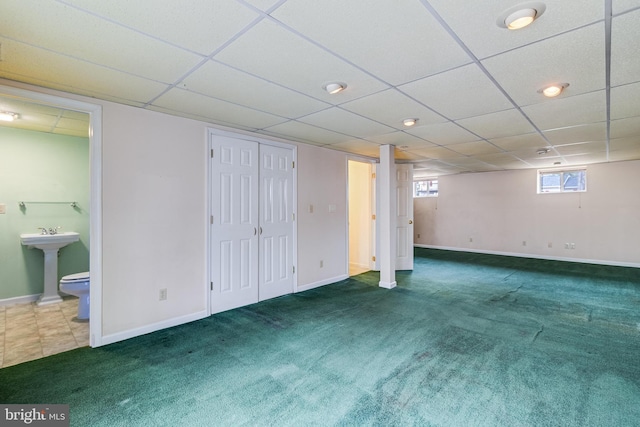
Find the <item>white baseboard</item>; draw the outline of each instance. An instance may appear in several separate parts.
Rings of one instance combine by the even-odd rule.
[[[0,299],[0,306],[6,306],[18,304],[30,303],[35,301],[39,298],[41,294],[35,294],[33,295],[29,295],[17,297],[8,298],[4,299]]]
[[[103,336],[99,344],[93,345],[91,347],[96,347],[121,341],[143,335],[176,326],[198,320],[205,318],[209,316],[206,310],[199,312],[166,320],[138,328]]]
[[[349,278],[349,275],[342,275],[307,284],[300,286],[298,286],[294,293],[302,292],[308,290],[316,288],[322,286],[338,282]]]
[[[596,260],[576,258],[560,257],[539,255],[535,254],[506,252],[475,249],[439,246],[415,244],[414,247],[430,249],[436,249],[454,251],[472,253],[477,253],[525,258],[539,259],[557,261],[562,261],[579,263],[603,265],[640,268],[640,263],[623,262],[604,260]]]

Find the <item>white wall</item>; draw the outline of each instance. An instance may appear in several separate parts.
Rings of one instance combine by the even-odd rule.
[[[347,211],[346,207],[347,193],[347,162],[345,153],[301,144],[298,150],[298,289],[302,290],[348,278],[347,227]],[[335,207],[335,211],[330,213],[330,206]],[[313,212],[308,212],[311,205]],[[324,267],[319,267],[322,260]]]
[[[40,88],[0,79],[0,84],[75,100],[102,106],[102,334],[102,344],[116,341],[206,316],[208,295],[207,258],[207,129],[209,124],[113,103]],[[346,153],[299,144],[297,169],[298,173],[298,291],[348,278],[346,220]],[[167,288],[167,301],[159,301],[159,290]],[[308,204],[314,204],[314,213],[307,213]],[[335,212],[329,212],[329,205],[335,206]],[[324,267],[319,267],[319,260],[324,260]]]
[[[640,192],[637,187],[640,180],[640,161],[587,165],[587,193],[536,194],[536,170],[509,171],[445,176],[439,178],[439,196],[435,198],[414,198],[415,227],[414,232],[415,244],[424,246],[510,254],[555,259],[562,259],[620,265],[640,265]],[[575,243],[575,249],[565,249],[565,243]]]

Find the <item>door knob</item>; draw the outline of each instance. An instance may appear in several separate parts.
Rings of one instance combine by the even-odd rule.
[[[413,221],[411,220],[409,220],[409,224],[413,224]]]

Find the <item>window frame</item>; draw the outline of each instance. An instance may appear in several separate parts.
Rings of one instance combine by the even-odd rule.
[[[429,178],[427,179],[415,179],[413,182],[413,187],[412,192],[413,198],[437,197],[439,193],[438,183],[439,179],[437,178]],[[417,184],[422,182],[428,182],[426,192],[426,194],[422,195],[417,195]],[[430,194],[430,190],[433,186],[433,182],[435,182],[435,187],[436,189],[435,194]]]
[[[537,178],[536,184],[537,190],[537,194],[556,194],[579,193],[583,193],[587,191],[587,169],[586,165],[581,167],[568,167],[562,168],[540,169],[537,170],[536,178]],[[584,189],[567,190],[564,183],[565,181],[564,177],[566,173],[570,173],[573,172],[584,172]],[[560,185],[558,191],[544,191],[542,188],[542,176],[548,174],[557,174],[560,173]]]

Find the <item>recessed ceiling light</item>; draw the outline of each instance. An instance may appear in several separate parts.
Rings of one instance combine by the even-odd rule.
[[[544,96],[549,97],[555,97],[559,95],[560,95],[565,88],[569,86],[569,84],[567,83],[557,83],[545,87],[539,90],[538,92],[543,94]]]
[[[325,90],[330,94],[334,94],[338,93],[342,91],[347,87],[346,83],[336,82],[332,82],[324,85],[323,88]]]
[[[504,11],[498,18],[496,22],[499,27],[514,30],[523,28],[529,25],[543,14],[546,9],[545,3],[535,2],[527,2],[515,6]]]
[[[414,126],[417,123],[418,119],[416,118],[408,118],[403,120],[403,124],[408,127]]]
[[[12,121],[18,118],[20,116],[16,113],[10,112],[0,112],[0,121]]]

